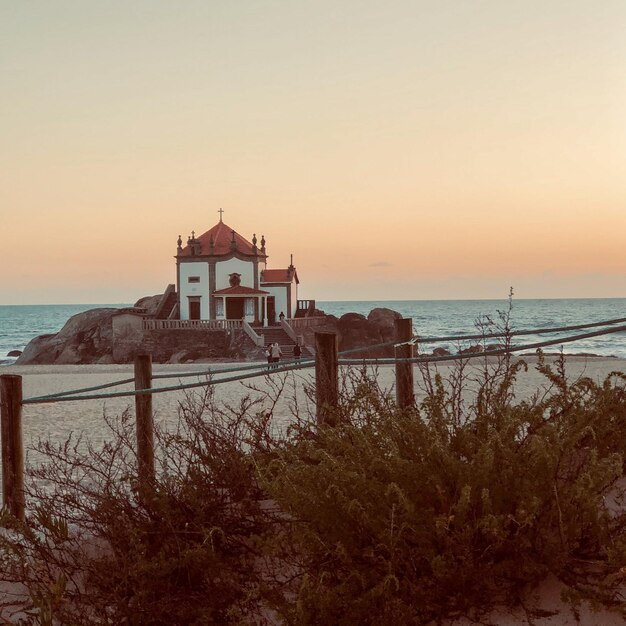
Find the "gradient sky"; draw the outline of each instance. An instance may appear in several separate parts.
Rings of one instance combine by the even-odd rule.
[[[320,299],[424,299],[505,298],[512,284],[518,297],[625,297],[626,293],[626,8],[625,0],[421,1],[417,0],[215,1],[113,0],[0,0],[0,304],[132,302],[175,281],[176,238],[209,230],[224,207],[224,221],[246,237],[266,235],[270,267],[286,267],[292,252],[301,280],[300,297]]]

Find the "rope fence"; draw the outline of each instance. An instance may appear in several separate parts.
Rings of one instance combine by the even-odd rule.
[[[471,340],[483,340],[495,338],[555,333],[611,325],[626,322],[626,317],[599,322],[558,327],[492,333],[423,337],[415,334],[401,343],[396,340],[354,348],[340,352],[339,356],[345,356],[359,352],[365,352],[377,349],[429,343]],[[153,374],[152,380],[206,376],[210,378],[212,384],[235,381],[275,373],[276,369],[268,370],[265,362],[247,365],[210,369],[202,371]],[[103,399],[117,397],[132,397],[137,394],[133,391],[109,394],[78,395],[133,383],[135,378],[127,378],[95,386],[63,391],[23,400],[23,404],[33,404],[61,400],[68,395],[67,400],[92,399]],[[598,332],[567,337],[552,341],[534,343],[521,346],[511,346],[510,352],[533,349],[572,342],[587,338],[626,330],[626,325]],[[507,352],[502,349],[458,355],[412,357],[410,361],[418,363],[452,361],[483,356],[499,356]],[[340,365],[349,365],[374,363],[381,364],[394,364],[398,359],[361,359],[342,359]],[[293,360],[280,368],[280,372],[314,366],[315,359]],[[229,374],[257,370],[256,374],[231,378],[217,379],[213,377],[222,374]],[[154,392],[171,391],[189,388],[197,388],[203,384],[193,383],[189,386],[176,386],[159,388]]]
[[[318,424],[336,425],[339,402],[338,381],[339,366],[360,365],[396,365],[396,400],[399,407],[409,408],[415,406],[413,375],[413,363],[438,363],[501,356],[511,353],[574,342],[593,337],[626,331],[626,317],[600,322],[553,328],[439,337],[421,337],[412,333],[412,319],[395,319],[395,340],[339,352],[337,334],[325,332],[315,332],[315,359],[296,359],[277,365],[260,363],[190,372],[152,374],[152,361],[150,355],[136,356],[134,377],[94,386],[23,399],[22,393],[22,376],[0,375],[0,400],[3,504],[15,518],[25,520],[23,481],[23,454],[21,420],[23,406],[85,400],[103,400],[113,398],[135,397],[137,440],[138,477],[141,488],[148,489],[154,478],[154,458],[152,400],[154,394],[187,390],[219,384],[246,380],[315,367],[316,410]],[[415,345],[440,341],[486,340],[500,337],[507,337],[506,346],[473,352],[439,356],[414,355]],[[516,346],[510,343],[510,337],[534,334],[559,333],[598,327],[605,327],[600,330]],[[354,353],[394,346],[394,358],[345,358]],[[153,387],[153,381],[188,377],[205,378],[194,382]],[[134,383],[135,388],[131,390],[104,392],[104,390]]]

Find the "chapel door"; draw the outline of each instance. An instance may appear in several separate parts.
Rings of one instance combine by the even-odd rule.
[[[226,298],[226,319],[232,319],[241,320],[244,316],[244,298],[236,298],[232,297],[230,298]]]
[[[273,325],[276,323],[275,300],[275,296],[267,296],[267,313],[268,325]]]
[[[200,307],[200,299],[191,299],[190,297],[189,304],[189,320],[201,320]]]

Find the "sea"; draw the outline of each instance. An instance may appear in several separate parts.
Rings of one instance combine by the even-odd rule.
[[[626,298],[605,299],[545,299],[479,300],[317,301],[317,308],[338,317],[351,311],[367,316],[373,308],[382,307],[392,309],[413,320],[414,333],[423,337],[438,337],[477,333],[480,327],[491,320],[495,329],[500,322],[501,317],[510,311],[510,324],[513,330],[525,330],[553,328],[598,322],[626,317]],[[22,351],[30,340],[39,335],[57,333],[71,316],[92,308],[105,307],[124,308],[130,304],[112,304],[16,305],[0,305],[0,366],[14,363],[16,359],[7,355],[12,350]],[[563,344],[563,352],[567,354],[590,354],[626,358],[626,331],[614,333]],[[560,334],[533,334],[515,338],[514,343],[521,346],[537,342],[597,330],[592,328]],[[455,351],[460,347],[459,342],[442,340],[433,345]],[[559,351],[559,344],[545,351]],[[428,352],[426,344],[421,351]]]

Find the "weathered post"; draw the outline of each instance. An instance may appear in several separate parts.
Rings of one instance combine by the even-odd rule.
[[[152,407],[152,393],[135,395],[138,472],[139,483],[145,485],[152,484],[155,476],[154,455],[154,433]],[[134,361],[135,383],[135,391],[150,389],[152,384],[152,362],[151,355],[137,355]]]
[[[3,505],[13,516],[22,521],[25,519],[25,508],[23,466],[24,465],[21,416],[22,412],[22,377],[17,375],[1,375],[0,380],[0,406],[1,428],[2,466],[2,483]]]
[[[414,393],[414,388],[413,365],[411,362],[396,362],[395,368],[396,382],[396,399],[397,405],[401,408],[406,408],[413,407],[415,402]],[[395,321],[397,342],[405,342],[412,339],[412,320],[410,319],[396,319]],[[405,344],[395,348],[395,357],[399,359],[402,358],[411,358],[413,355],[413,346]]]
[[[315,332],[316,362],[315,366],[316,384],[316,391],[317,421],[318,425],[327,424],[336,426],[339,390],[338,377],[338,342],[336,333],[322,332]]]

